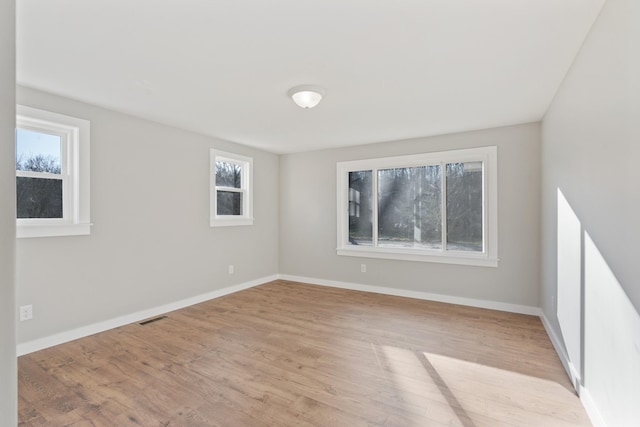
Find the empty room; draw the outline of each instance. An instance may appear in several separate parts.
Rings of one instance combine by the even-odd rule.
[[[343,0],[134,1],[0,0],[0,412],[0,426],[463,426],[640,427],[640,221],[640,7],[636,0],[401,0],[394,2]]]

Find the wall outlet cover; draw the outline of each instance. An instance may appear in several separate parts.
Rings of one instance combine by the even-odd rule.
[[[32,305],[27,305],[23,306],[19,306],[19,313],[20,321],[22,321],[29,320],[33,318],[33,309]]]

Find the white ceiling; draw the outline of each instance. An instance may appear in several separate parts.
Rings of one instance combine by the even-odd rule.
[[[294,152],[471,130],[540,120],[545,112],[605,0],[147,0],[18,0],[17,83],[123,112],[278,153]],[[313,110],[301,110],[286,95],[288,88],[301,84],[321,85],[327,92],[324,100]]]

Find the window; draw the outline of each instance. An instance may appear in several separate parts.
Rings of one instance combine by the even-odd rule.
[[[339,255],[489,266],[497,266],[497,147],[479,148],[376,159],[342,162],[337,163],[338,207],[338,240],[337,251]]]
[[[40,237],[90,234],[89,197],[89,169],[90,125],[89,121],[33,108],[18,105],[16,121],[16,185],[17,207],[17,237]]]
[[[210,198],[210,226],[219,226],[253,225],[252,204],[252,172],[253,162],[252,158],[242,156],[212,149],[210,156],[211,193]]]

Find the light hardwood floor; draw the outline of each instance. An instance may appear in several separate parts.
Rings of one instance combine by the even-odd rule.
[[[145,325],[133,324],[19,357],[19,426],[358,426],[589,426],[589,421],[537,317],[282,281],[277,281],[170,313],[165,318]]]

